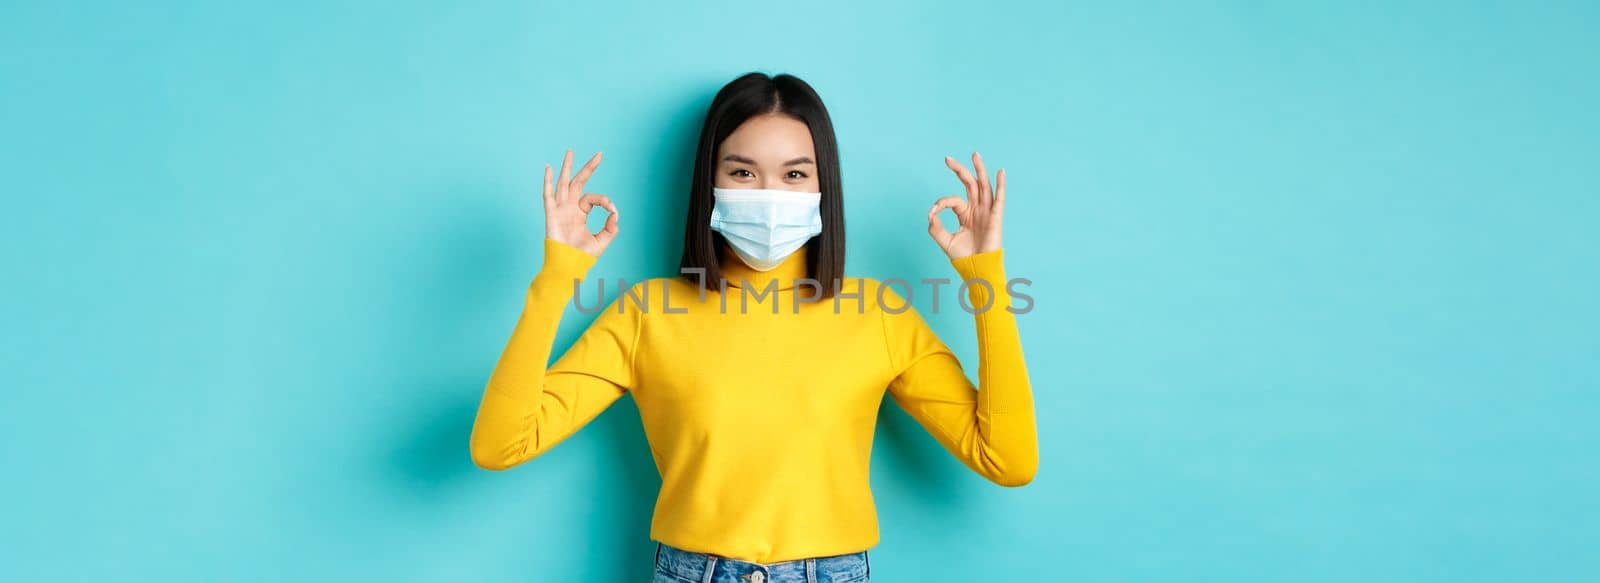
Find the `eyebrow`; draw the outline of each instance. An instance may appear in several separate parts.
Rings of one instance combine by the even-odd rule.
[[[754,165],[757,163],[753,160],[737,154],[730,154],[724,157],[724,161],[730,161]],[[815,161],[805,155],[785,162],[782,166],[788,166],[802,164],[815,164]]]

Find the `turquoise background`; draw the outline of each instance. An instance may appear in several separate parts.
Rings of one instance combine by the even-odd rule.
[[[622,236],[591,274],[609,278],[669,275],[675,266],[692,146],[707,103],[721,84],[748,70],[795,73],[813,83],[831,108],[842,145],[852,272],[881,278],[955,275],[925,232],[924,209],[959,186],[940,160],[978,150],[1009,175],[1006,257],[1011,275],[1032,278],[1036,309],[1019,320],[1036,389],[1043,460],[1035,483],[1003,489],[966,470],[891,401],[883,408],[871,475],[884,537],[870,552],[877,581],[1142,581],[1575,581],[1600,570],[1597,445],[1600,222],[1600,54],[1595,3],[1107,3],[858,2],[561,4],[373,2],[93,3],[33,1],[0,5],[0,167],[4,177],[3,248],[0,581],[646,581],[653,553],[647,530],[658,481],[632,400],[625,399],[551,453],[504,474],[473,467],[466,446],[478,399],[540,261],[539,175],[567,147],[607,155],[591,186],[623,208]],[[977,366],[970,315],[951,309],[925,314],[972,371]],[[589,320],[570,309],[557,345],[563,349]]]

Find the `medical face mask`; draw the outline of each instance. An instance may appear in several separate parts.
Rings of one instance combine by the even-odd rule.
[[[821,233],[820,192],[799,192],[770,189],[735,189],[713,188],[714,204],[711,214],[710,228],[723,234],[738,257],[751,267],[759,271],[767,271],[774,268],[812,237]]]

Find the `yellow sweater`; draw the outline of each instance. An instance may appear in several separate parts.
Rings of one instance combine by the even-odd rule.
[[[595,258],[573,247],[546,238],[542,270],[534,277],[520,318],[484,392],[471,437],[471,457],[480,467],[502,471],[541,455],[587,424],[627,392],[633,394],[662,483],[650,527],[651,539],[681,548],[764,564],[871,549],[880,541],[876,512],[869,484],[869,457],[884,390],[967,467],[999,485],[1020,486],[1032,481],[1038,462],[1034,404],[1006,284],[1001,249],[951,261],[959,277],[941,287],[940,310],[962,310],[949,296],[965,278],[990,281],[995,297],[990,308],[975,315],[980,363],[976,390],[949,349],[891,285],[878,302],[879,280],[847,278],[840,298],[796,305],[795,292],[808,299],[816,292],[793,279],[805,277],[805,249],[796,252],[770,272],[755,272],[724,248],[726,295],[712,282],[705,289],[680,278],[656,278],[637,283],[598,314],[588,329],[547,369],[558,322]],[[587,281],[578,288],[586,308],[595,307],[596,283]],[[971,285],[970,307],[989,305],[984,286]],[[913,280],[913,295],[930,292],[930,286]],[[773,278],[779,291],[758,298]],[[745,294],[737,287],[741,277],[751,282]]]

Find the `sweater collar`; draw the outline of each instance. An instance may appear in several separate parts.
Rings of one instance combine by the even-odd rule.
[[[780,264],[768,271],[758,271],[748,265],[734,253],[729,245],[725,243],[721,246],[720,265],[722,275],[730,288],[739,287],[742,279],[748,282],[751,290],[759,291],[766,288],[770,281],[777,280],[776,290],[787,290],[793,288],[796,280],[807,277],[807,251],[813,243],[808,242],[785,258]]]

